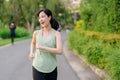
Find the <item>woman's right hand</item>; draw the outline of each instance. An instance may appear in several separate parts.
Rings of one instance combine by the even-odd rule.
[[[29,60],[32,61],[33,60],[35,56],[34,53],[30,53],[29,56]]]

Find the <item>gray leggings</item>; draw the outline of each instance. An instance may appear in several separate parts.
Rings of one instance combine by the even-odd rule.
[[[52,72],[48,73],[43,73],[38,71],[33,67],[32,66],[33,74],[33,80],[57,80],[57,68],[55,68]]]

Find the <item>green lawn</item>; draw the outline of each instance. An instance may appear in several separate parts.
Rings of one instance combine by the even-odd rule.
[[[4,40],[0,40],[0,46],[6,45],[7,44],[11,44],[11,40],[9,39],[2,39]],[[32,37],[24,37],[22,38],[15,38],[15,42],[20,41],[27,39],[30,39]]]

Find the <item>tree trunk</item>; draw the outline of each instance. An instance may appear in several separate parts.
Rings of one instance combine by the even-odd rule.
[[[35,15],[33,15],[31,24],[30,22],[27,18],[26,20],[27,26],[26,26],[28,30],[29,33],[32,33],[34,31],[35,25]]]
[[[35,26],[35,15],[33,15],[32,19],[31,30],[31,34],[34,30]]]
[[[26,26],[29,33],[31,33],[30,27],[30,23],[29,20],[26,19],[26,24],[27,22]]]

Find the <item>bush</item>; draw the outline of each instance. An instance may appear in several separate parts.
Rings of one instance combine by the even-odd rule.
[[[111,77],[114,79],[112,80],[120,80],[120,46],[119,49],[113,48],[114,49],[110,50],[111,54],[107,56],[107,60],[106,69]]]
[[[97,66],[98,66],[98,67],[103,69],[105,66],[105,55],[107,54],[103,53],[105,54],[102,53],[103,49],[104,48],[102,44],[97,42],[98,41],[91,41],[87,43],[89,44],[87,46],[86,44],[85,55],[87,56],[88,62],[89,62]]]
[[[22,37],[29,36],[29,34],[27,30],[23,28],[16,28],[16,37],[18,38]]]
[[[78,20],[80,21],[76,21],[75,31],[76,30],[80,30],[82,28],[83,22],[82,20]]]
[[[100,32],[100,34],[96,32],[97,33],[93,32],[93,33],[89,31],[75,30],[77,31],[72,31],[70,34],[68,40],[69,38],[69,43],[71,48],[76,50],[81,56],[81,54],[83,55],[87,58],[88,62],[97,66],[102,69],[106,70],[111,77],[111,80],[120,80],[120,49],[119,36],[114,34],[113,35],[111,34],[106,34],[102,33],[102,35]],[[87,34],[90,33],[89,35]],[[99,37],[100,36],[102,37]]]
[[[11,37],[10,36],[10,32],[8,28],[4,28],[0,30],[0,37],[4,39]]]
[[[71,43],[70,46],[71,48],[75,48],[75,40],[73,40],[77,38],[78,37],[74,34],[75,32],[76,31],[71,31],[69,38],[69,42]]]
[[[22,28],[17,27],[15,32],[16,38],[21,38],[22,37],[29,36],[29,33],[27,32],[28,31]],[[0,30],[0,37],[4,39],[9,38],[10,38],[10,32],[9,28],[4,28]]]
[[[104,32],[115,33],[120,33],[120,26],[119,28],[120,24],[119,22],[120,18],[120,1],[118,0],[82,0],[80,6],[80,11],[81,17],[84,21],[85,25],[84,24],[83,28],[91,30]]]

